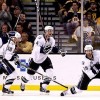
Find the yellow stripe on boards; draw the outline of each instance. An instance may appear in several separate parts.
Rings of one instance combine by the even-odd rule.
[[[63,90],[62,91],[67,89],[63,87],[58,85],[49,85],[48,88],[50,90],[54,90],[59,91]],[[26,85],[26,90],[39,90],[40,86],[38,85]],[[91,91],[100,91],[100,86],[88,86],[88,89],[86,90]],[[12,85],[10,89],[13,90],[20,90],[20,86],[18,85]],[[2,85],[0,85],[0,90],[2,90]],[[70,86],[68,85],[68,87],[72,87]]]

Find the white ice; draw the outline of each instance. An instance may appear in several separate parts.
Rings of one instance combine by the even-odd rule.
[[[67,95],[63,97],[60,96],[60,93],[63,91],[52,91],[48,94],[42,94],[38,91],[23,91],[25,92],[19,91],[15,91],[14,95],[2,95],[2,93],[0,90],[0,100],[100,100],[100,91],[84,91],[81,93],[73,95]]]

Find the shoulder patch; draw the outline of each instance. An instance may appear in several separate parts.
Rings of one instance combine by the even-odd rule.
[[[84,63],[86,62],[82,61],[82,65],[86,64]]]
[[[42,37],[43,36],[38,36],[38,39],[41,39]]]

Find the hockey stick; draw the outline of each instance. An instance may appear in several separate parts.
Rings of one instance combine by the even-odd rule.
[[[20,14],[19,14],[16,22],[14,26],[13,31],[14,31],[17,25],[20,18]]]
[[[52,81],[62,86],[63,87],[67,88],[68,90],[68,87],[58,82],[47,76],[45,76],[39,72],[34,70],[35,69],[29,68],[25,65],[23,64],[19,61],[19,64],[24,67],[40,75],[44,77],[46,77],[50,79]]]

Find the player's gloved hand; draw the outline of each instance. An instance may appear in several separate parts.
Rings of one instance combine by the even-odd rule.
[[[10,60],[11,61],[13,61],[15,59],[19,59],[19,56],[15,53]]]
[[[60,53],[63,58],[66,54],[67,52],[68,51],[61,50],[59,50]]]
[[[66,54],[65,53],[61,53],[61,55],[63,58]]]
[[[15,61],[15,65],[19,65],[20,67],[20,62],[19,61]]]
[[[19,60],[19,56],[15,53],[12,57],[15,64],[16,65],[20,65]]]

